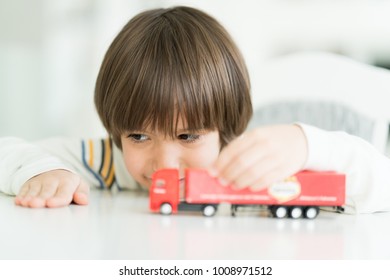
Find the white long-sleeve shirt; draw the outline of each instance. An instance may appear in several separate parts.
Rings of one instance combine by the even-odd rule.
[[[390,159],[382,154],[366,141],[358,137],[350,135],[344,132],[331,132],[322,130],[312,126],[305,125],[301,125],[307,138],[308,146],[308,157],[304,169],[319,171],[331,170],[346,174],[346,211],[350,213],[369,213],[383,211],[390,211]]]
[[[111,188],[115,186],[119,188],[136,189],[140,187],[129,174],[126,169],[121,151],[107,139],[88,140],[55,138],[35,143],[28,143],[18,138],[0,138],[0,191],[12,195],[18,194],[23,184],[30,178],[43,172],[58,169],[66,169],[78,173],[92,186],[97,186],[101,188]],[[343,132],[329,132],[308,125],[300,124],[306,136],[308,144],[308,159],[303,169],[319,171],[335,171],[346,174],[346,213],[371,213],[381,211],[390,211],[390,159],[379,152],[370,144],[362,139]]]

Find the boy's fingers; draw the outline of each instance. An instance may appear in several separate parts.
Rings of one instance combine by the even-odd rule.
[[[26,192],[25,197],[33,197],[37,196],[40,192],[42,188],[42,184],[39,182],[33,181],[29,183],[29,187],[27,193]]]
[[[68,205],[74,200],[76,204],[88,204],[89,187],[79,176],[64,170],[53,170],[39,175],[27,181],[22,187],[15,199],[15,204],[20,206],[36,208],[43,207],[60,207]]]
[[[257,182],[262,180],[262,178],[266,177],[268,173],[276,167],[276,163],[269,158],[270,157],[266,157],[262,159],[260,159],[256,162],[250,167],[246,169],[236,178],[235,179],[233,183],[236,188],[242,188],[250,186],[251,187],[257,183]]]
[[[23,205],[21,204],[23,200],[29,189],[29,183],[25,183],[22,187],[19,193],[15,198],[15,204],[18,205]]]
[[[46,206],[46,200],[51,197],[53,197],[56,193],[58,187],[58,183],[59,182],[55,181],[44,182],[41,188],[40,193],[36,196],[31,198],[28,204],[29,207],[34,208],[41,208]]]
[[[43,183],[43,185],[39,194],[38,195],[39,198],[46,199],[52,197],[56,194],[59,182],[57,181],[51,181]]]
[[[72,202],[75,187],[72,182],[68,182],[59,186],[56,193],[55,193],[53,197],[47,199],[46,202],[46,206],[50,208],[60,207],[68,205]]]
[[[231,183],[235,182],[240,178],[244,176],[243,173],[247,173],[248,171],[253,169],[257,166],[256,174],[251,174],[252,177],[264,171],[260,168],[263,166],[257,167],[258,163],[265,162],[266,155],[266,151],[262,149],[255,150],[247,148],[249,149],[241,152],[240,156],[237,156],[235,160],[226,165],[224,169],[219,172],[219,178],[227,183]]]
[[[45,207],[46,203],[46,200],[40,197],[32,197],[28,202],[28,206],[31,208],[41,208]]]
[[[17,204],[24,207],[28,207],[31,205],[29,205],[32,198],[36,197],[38,193],[39,193],[42,186],[41,186],[40,182],[36,182],[32,181],[26,184],[26,188],[23,187],[23,196],[18,198]]]
[[[73,195],[73,199],[74,203],[81,205],[87,205],[89,202],[89,191],[90,189],[88,184],[82,180],[81,180],[79,185],[74,194]]]
[[[221,151],[220,155],[214,165],[212,169],[214,173],[218,173],[214,175],[219,175],[219,172],[225,170],[226,166],[230,164],[237,157],[244,151],[250,147],[253,143],[252,139],[249,137],[242,136],[232,142],[226,147]]]
[[[25,196],[27,193],[29,189],[29,182],[26,182],[22,187],[18,195],[16,196],[20,198],[26,197]]]

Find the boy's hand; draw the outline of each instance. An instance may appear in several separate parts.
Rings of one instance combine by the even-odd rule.
[[[84,205],[88,204],[89,186],[78,175],[66,170],[53,170],[38,175],[28,180],[22,187],[18,195],[16,196],[15,201],[16,205],[33,208],[48,207],[60,207],[68,205],[73,201],[75,204]]]
[[[275,182],[283,179],[301,170],[306,162],[307,154],[307,145],[306,138],[301,128],[296,125],[276,125],[257,128],[244,134],[230,143],[222,150],[220,155],[210,173],[218,178],[222,185],[232,185],[237,188],[243,188],[250,185],[253,189],[260,189],[266,187]]]

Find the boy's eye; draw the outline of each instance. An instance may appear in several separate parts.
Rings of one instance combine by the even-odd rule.
[[[147,136],[143,134],[129,134],[128,137],[129,138],[133,141],[136,142],[143,142],[149,139],[148,136]]]
[[[200,137],[200,135],[194,134],[180,134],[178,137],[179,139],[189,143],[197,141]]]

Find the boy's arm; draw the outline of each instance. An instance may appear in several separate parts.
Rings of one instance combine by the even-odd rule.
[[[37,142],[40,147],[50,154],[59,158],[76,172],[91,186],[103,189],[119,188],[134,189],[138,189],[139,187],[134,180],[128,173],[124,163],[122,152],[114,145],[110,138],[81,139],[67,138],[52,138]]]
[[[46,171],[60,169],[71,171],[70,166],[66,165],[58,158],[54,156],[37,146],[17,138],[9,137],[4,138],[0,138],[0,191],[11,195],[15,195],[19,193],[22,186],[26,181],[33,177]]]
[[[330,170],[341,172],[346,174],[346,183],[347,211],[353,213],[369,213],[381,211],[390,211],[390,159],[385,156],[378,151],[370,144],[364,140],[358,137],[350,135],[344,132],[332,132],[326,131],[307,125],[299,124],[306,135],[308,148],[308,157],[304,169],[321,171]]]
[[[112,145],[110,139],[88,139],[66,138],[49,138],[34,143],[43,150],[53,156],[59,159],[83,178],[90,186],[104,188],[110,188],[115,182],[115,167],[113,161]]]
[[[127,188],[133,188],[137,187],[134,181],[126,172],[121,152],[113,146],[109,139],[100,139],[90,140],[55,138],[45,140],[34,143],[29,143],[21,139],[10,138],[0,138],[0,191],[12,195],[18,195],[15,199],[16,204],[27,207],[57,207],[67,205],[73,201],[78,204],[88,204],[88,198],[89,186],[97,186],[101,188],[110,188],[115,185]]]

